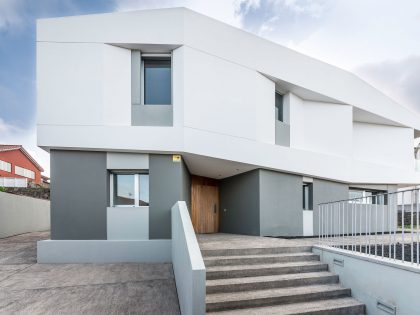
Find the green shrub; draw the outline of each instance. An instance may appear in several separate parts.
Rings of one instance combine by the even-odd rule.
[[[6,189],[5,188],[0,186],[0,192],[6,192]]]

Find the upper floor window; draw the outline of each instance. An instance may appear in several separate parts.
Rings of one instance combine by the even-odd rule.
[[[116,174],[111,174],[113,181],[113,186],[111,186],[111,191],[112,199],[111,206],[149,206],[149,175],[145,173],[118,173]]]
[[[275,99],[276,115],[276,119],[282,122],[284,122],[284,116],[283,99],[283,95],[279,94],[281,93],[276,92],[275,95]]]
[[[35,172],[32,171],[28,169],[22,167],[16,166],[15,167],[15,174],[18,175],[32,179],[35,179]]]
[[[11,172],[11,163],[10,163],[0,160],[0,170],[6,171],[7,172]]]
[[[143,60],[143,81],[144,83],[143,88],[144,96],[143,94],[144,105],[170,105],[172,102],[172,92],[171,85],[172,87],[171,72],[171,58],[161,58],[145,57]]]

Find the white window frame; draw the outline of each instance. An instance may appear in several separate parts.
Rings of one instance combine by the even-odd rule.
[[[1,160],[0,161],[0,170],[1,170],[11,173],[12,171],[11,163]]]
[[[140,56],[141,60],[140,61],[140,103],[141,105],[152,106],[172,106],[173,104],[173,62],[172,53],[142,53]],[[171,62],[171,100],[170,104],[145,104],[144,95],[145,97],[144,84],[144,80],[145,76],[144,71],[145,70],[144,65],[144,59],[157,59],[161,58],[163,59],[167,59],[169,58]]]
[[[142,171],[140,172],[110,172],[110,207],[149,207],[149,205],[145,206],[140,206],[140,195],[139,191],[140,181],[140,175],[149,175],[149,173],[147,172]],[[117,174],[124,175],[134,175],[134,205],[115,205],[114,202],[114,175],[119,175]],[[149,187],[150,189],[150,184]]]
[[[15,174],[21,176],[31,179],[35,180],[35,172],[33,171],[20,166],[15,165]]]

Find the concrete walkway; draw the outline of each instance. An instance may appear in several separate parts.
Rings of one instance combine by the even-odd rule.
[[[36,264],[36,241],[49,238],[49,232],[38,232],[25,234],[4,239],[0,239],[0,314],[137,314],[180,314],[178,300],[173,272],[171,264]]]

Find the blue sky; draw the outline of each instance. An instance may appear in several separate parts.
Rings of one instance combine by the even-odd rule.
[[[35,126],[36,103],[35,60],[36,44],[35,25],[38,18],[178,6],[185,6],[230,24],[244,29],[306,54],[348,70],[355,73],[404,105],[420,112],[420,1],[414,0],[399,1],[397,6],[395,0],[214,0],[174,0],[39,0],[0,0],[0,143],[12,143],[23,144],[40,162],[49,171],[48,154],[36,147]]]

